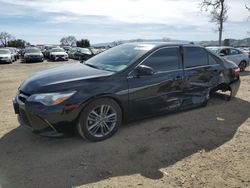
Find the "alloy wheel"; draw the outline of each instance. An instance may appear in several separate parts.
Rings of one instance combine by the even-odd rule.
[[[87,129],[89,133],[93,136],[98,137],[103,137],[107,135],[115,128],[117,121],[117,113],[113,107],[109,105],[100,105],[92,110],[88,115],[86,125],[87,123]]]

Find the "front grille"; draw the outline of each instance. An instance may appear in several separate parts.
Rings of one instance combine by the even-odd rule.
[[[63,58],[65,56],[63,55],[56,55],[56,57]]]
[[[29,56],[32,58],[39,58],[39,56],[33,55],[34,56]]]
[[[27,94],[21,91],[19,91],[18,98],[18,99],[24,103],[25,103],[27,99],[30,95]]]

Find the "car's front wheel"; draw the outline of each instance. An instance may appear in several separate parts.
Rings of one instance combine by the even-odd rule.
[[[77,130],[79,134],[81,137],[91,141],[100,141],[108,138],[112,136],[118,129],[121,124],[122,120],[122,114],[121,109],[117,103],[113,100],[108,98],[101,98],[103,99],[98,99],[92,102],[88,105],[84,109],[81,113],[78,124],[77,125]]]

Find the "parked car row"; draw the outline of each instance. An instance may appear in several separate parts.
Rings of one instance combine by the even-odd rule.
[[[11,63],[22,57],[23,62],[27,63],[32,62],[43,62],[44,58],[52,61],[68,61],[69,58],[81,61],[85,61],[89,59],[97,54],[102,52],[107,49],[84,48],[67,46],[61,46],[51,45],[45,46],[30,46],[25,48],[19,49],[11,47],[5,48],[1,48],[0,63]]]
[[[46,58],[52,61],[57,61],[61,60],[66,61],[68,60],[68,55],[63,48],[55,47],[50,47],[42,50],[36,47],[28,47],[24,49],[22,53],[23,55],[23,59],[25,63],[32,62],[43,62],[44,60],[44,58]]]
[[[246,69],[245,68],[249,66],[250,56],[250,55],[249,51],[244,50],[231,47],[223,46],[219,47],[208,47],[206,48],[210,50],[215,53],[216,53],[221,56],[228,60],[232,61],[237,65],[239,66],[241,72],[242,72]]]

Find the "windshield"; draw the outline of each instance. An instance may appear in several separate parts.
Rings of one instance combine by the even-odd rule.
[[[0,54],[10,54],[11,52],[9,50],[5,49],[0,49]]]
[[[55,49],[51,49],[51,52],[65,52],[64,49],[56,48]]]
[[[31,48],[29,49],[25,49],[25,53],[40,53],[40,50],[35,48]]]
[[[11,48],[8,49],[12,52],[10,53],[15,53],[15,50]]]
[[[90,50],[86,48],[79,48],[79,51],[82,53],[91,54]]]
[[[154,45],[144,44],[139,44],[141,45],[135,44],[124,44],[119,46],[110,49],[102,53],[97,55],[85,62],[85,64],[96,68],[114,72],[117,72],[123,70],[129,66],[132,62],[140,57],[152,49],[153,49]]]

